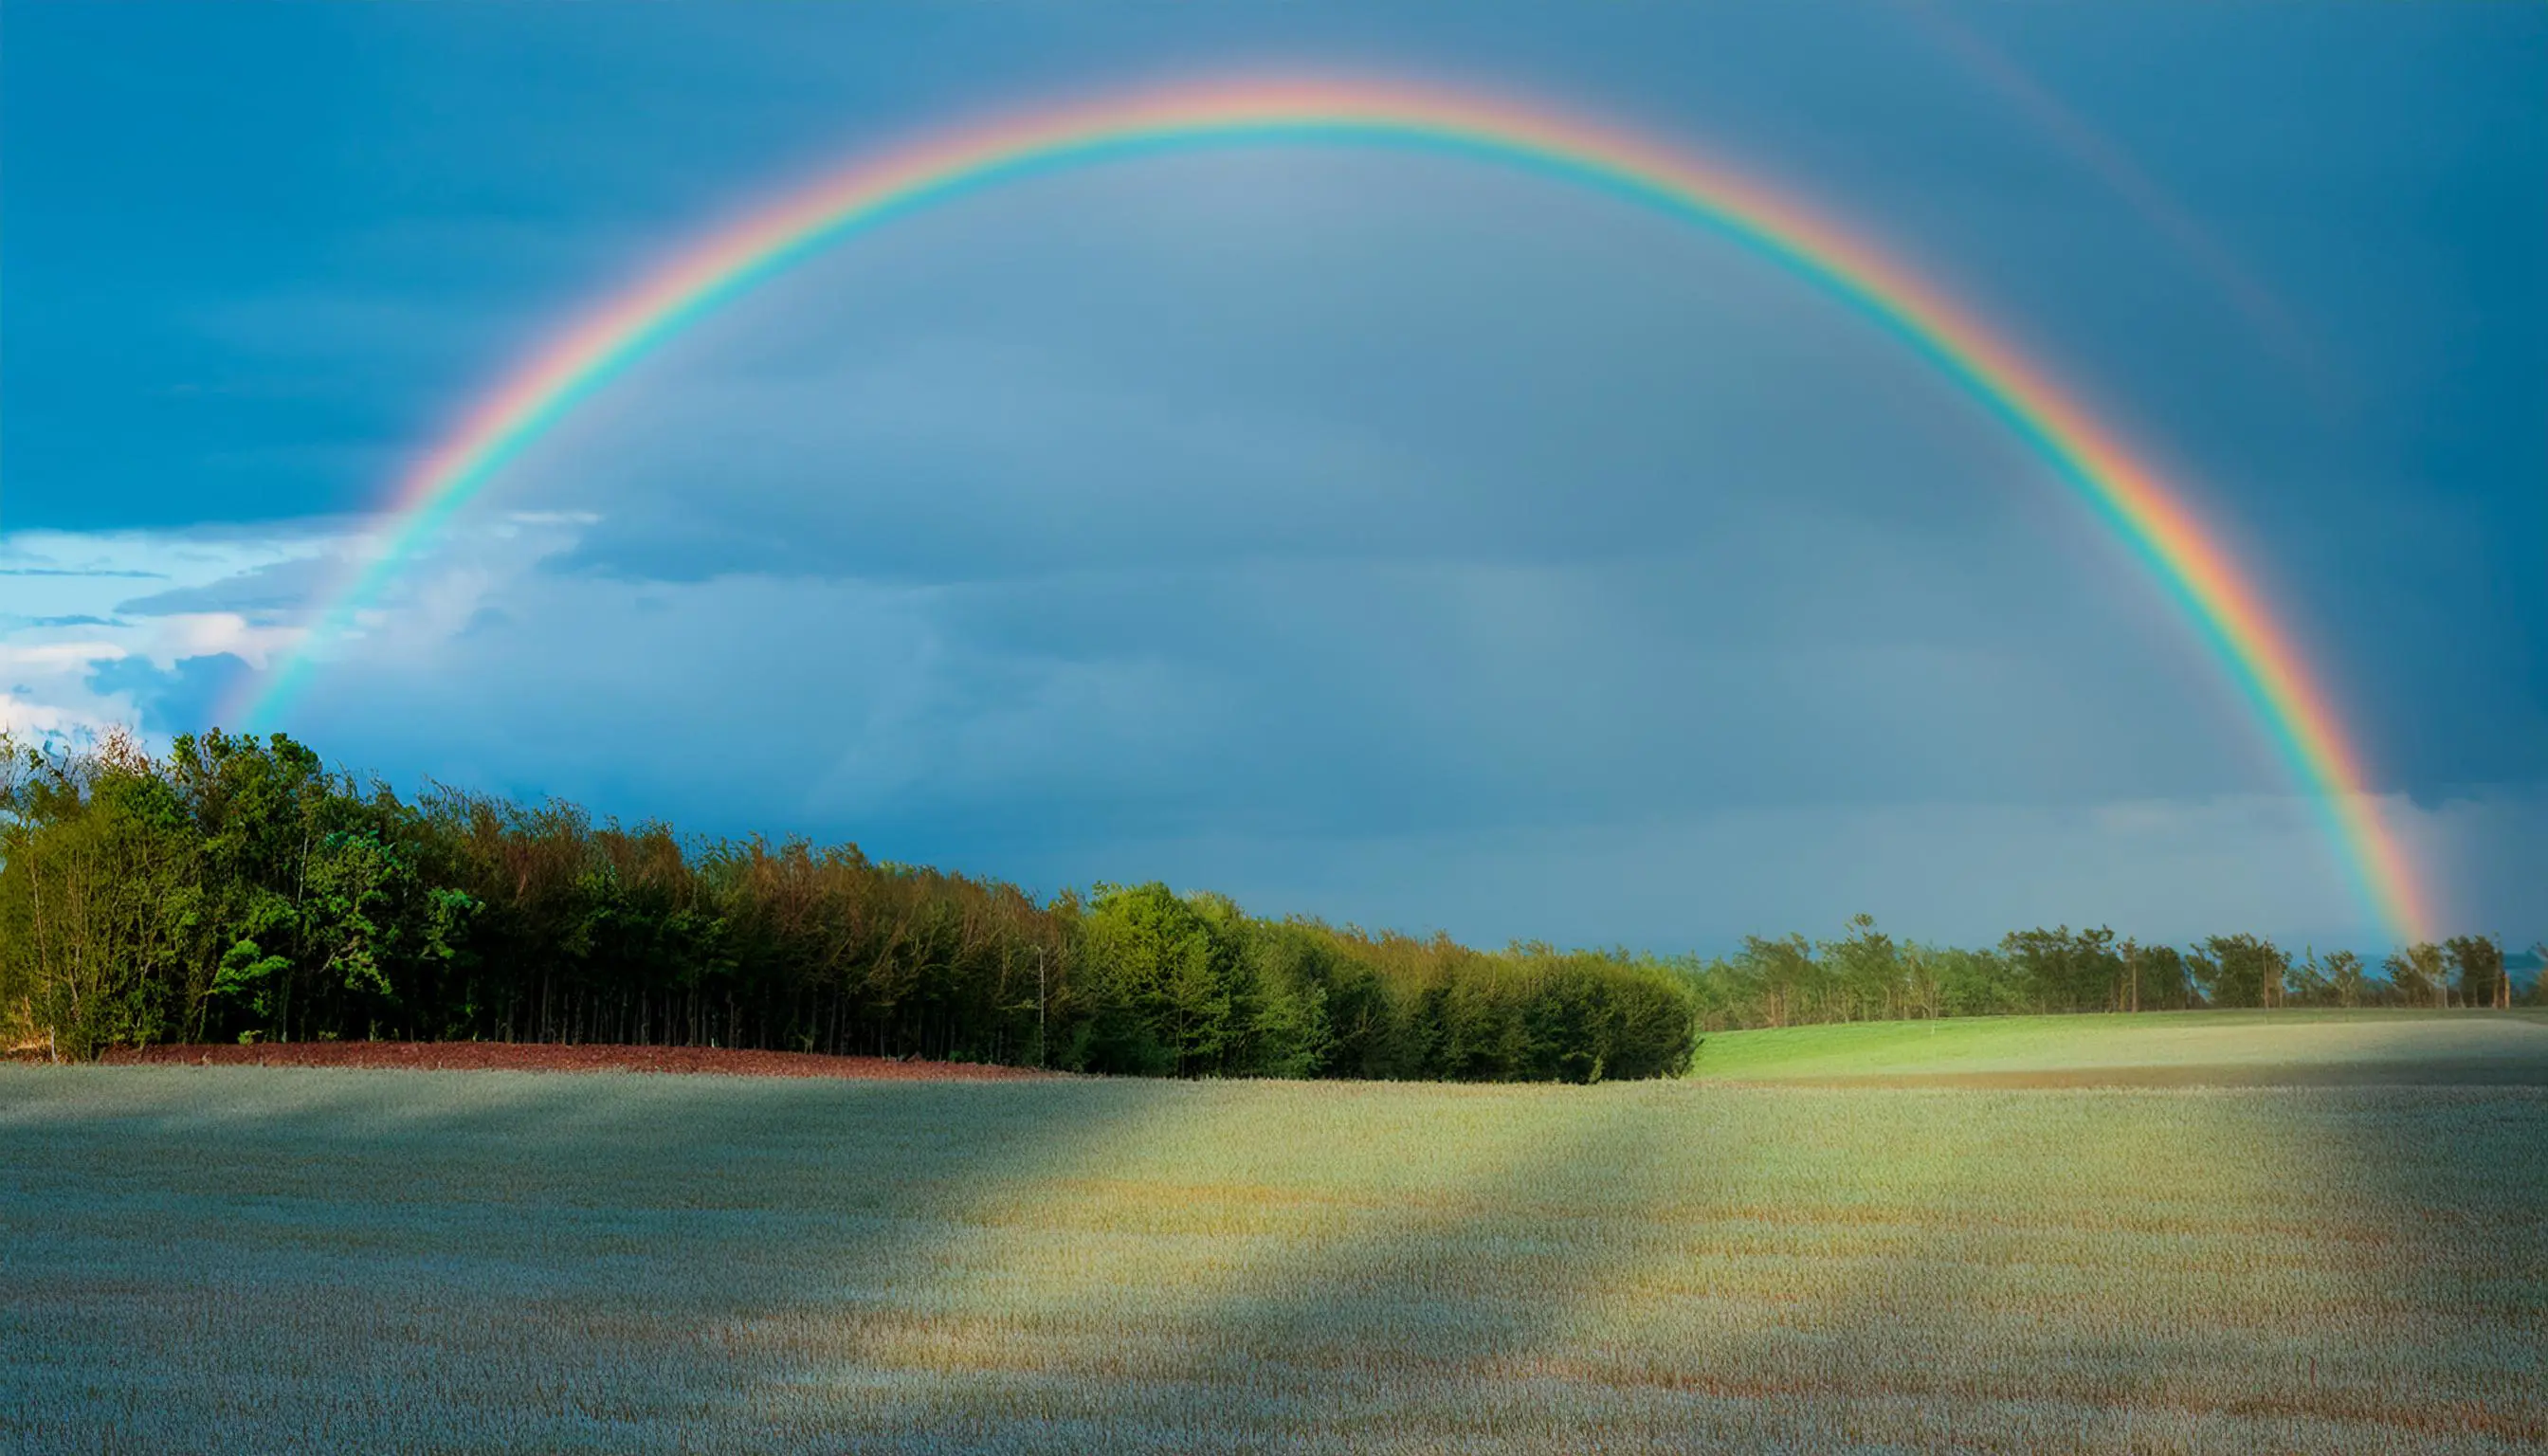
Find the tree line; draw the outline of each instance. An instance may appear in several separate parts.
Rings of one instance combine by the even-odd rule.
[[[2121,938],[2111,929],[2041,928],[2010,933],[1994,948],[1971,950],[1898,942],[1862,914],[1835,940],[1749,937],[1732,956],[1678,960],[1706,1031],[1870,1020],[2036,1013],[2122,1012],[2242,1007],[2510,1007],[2516,995],[2500,940],[2483,935],[2407,947],[2374,965],[2352,951],[2293,952],[2247,933],[2211,936],[2187,949]],[[2526,1000],[2548,1005],[2548,980],[2529,986]]]
[[[1981,951],[1904,943],[1858,916],[1836,940],[1750,937],[1728,957],[1672,956],[1519,944],[1501,951],[1299,919],[1260,919],[1222,896],[1112,884],[1039,900],[1011,884],[869,859],[854,846],[688,837],[660,822],[625,827],[557,800],[532,806],[440,786],[410,798],[325,765],[283,734],[259,740],[212,730],[153,756],[125,734],[78,744],[0,742],[0,1034],[78,1058],[120,1045],[209,1041],[473,1040],[685,1045],[949,1058],[1124,1074],[1587,1081],[1680,1073],[1703,1032],[1857,1020],[2237,1006],[2508,1006],[2515,996],[2500,944],[2483,936],[2408,948],[2374,967],[2350,952],[2294,955],[2253,935],[2217,935],[2189,948],[2140,944],[2104,928],[2020,931]]]
[[[1126,1074],[1589,1081],[1673,1074],[1688,1065],[1697,1010],[1675,968],[1650,957],[1527,945],[1488,953],[1453,942],[1248,916],[1227,898],[1114,884],[1038,901],[1014,885],[869,859],[854,846],[685,837],[665,824],[620,825],[559,801],[530,806],[436,786],[411,799],[324,765],[303,744],[208,732],[152,756],[126,734],[75,745],[0,743],[0,1029],[68,1056],[162,1042],[409,1039],[691,1045],[959,1059]]]

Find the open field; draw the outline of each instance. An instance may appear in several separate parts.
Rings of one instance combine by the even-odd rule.
[[[2548,1085],[2548,1011],[2303,1010],[2300,1009],[1977,1018],[1912,1022],[1876,1022],[1710,1034],[1693,1061],[1691,1077],[1708,1081],[1783,1083],[2004,1086],[2112,1085]]]
[[[2548,1441],[2548,1092],[2523,1087],[1998,1091],[1641,1084],[1581,1089],[1067,1080],[977,1084],[169,1067],[0,1069],[0,1447],[23,1451],[1626,1450],[1741,1448],[2497,1451]]]

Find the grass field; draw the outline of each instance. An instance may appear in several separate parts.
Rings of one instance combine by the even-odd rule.
[[[1999,1090],[1670,1083],[1580,1089],[1066,1081],[962,1085],[255,1068],[0,1068],[0,1448],[16,1451],[1681,1451],[1694,1448],[2510,1451],[2548,1440],[2548,1090],[2500,1086]]]
[[[2006,1085],[2031,1085],[2548,1084],[2548,1011],[2513,1012],[2382,1010],[2207,1011],[2117,1016],[2047,1016],[1864,1023],[1709,1035],[1694,1061],[1691,1076],[1709,1081]]]

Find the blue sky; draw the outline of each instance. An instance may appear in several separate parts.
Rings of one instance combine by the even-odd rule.
[[[2325,945],[2377,939],[2286,774],[2150,582],[1984,415],[1889,341],[1760,261],[1610,201],[1442,159],[1308,149],[1186,155],[1037,179],[915,218],[787,273],[649,358],[514,464],[326,669],[289,726],[350,765],[731,830],[796,831],[1050,887],[1120,877],[1228,889],[1252,907],[1465,934],[1716,949],[1747,930],[1826,930],[1863,908],[1909,935],[1969,941],[2064,919],[2175,939],[2241,927]],[[198,727],[235,674],[281,650],[405,465],[526,348],[720,220],[869,149],[1046,100],[1221,74],[1343,71],[1523,93],[1703,146],[1846,218],[2022,344],[2224,526],[2327,680],[2456,928],[2548,935],[2548,11],[2511,6],[1070,7],[111,7],[10,3],[0,68],[0,716],[23,733],[133,721],[156,736]]]

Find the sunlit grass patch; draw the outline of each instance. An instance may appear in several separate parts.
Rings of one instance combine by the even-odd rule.
[[[2301,1082],[2548,1084],[2548,1011],[2430,1011],[2387,1009],[2243,1010],[1972,1018],[1838,1024],[1710,1034],[1693,1059],[1691,1077],[1710,1081],[1776,1081],[1965,1076],[2019,1079],[2099,1072],[2117,1081],[2260,1083]]]

